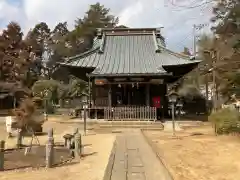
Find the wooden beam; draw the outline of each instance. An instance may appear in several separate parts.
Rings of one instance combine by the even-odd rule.
[[[146,87],[146,106],[150,106],[150,84],[147,84]]]
[[[106,84],[134,84],[132,83],[137,84],[135,83],[142,84],[161,84],[163,83],[152,82],[146,81],[142,82],[132,81],[123,81],[119,82],[109,82]]]
[[[112,105],[112,89],[111,84],[109,84],[108,95],[108,106],[111,107]]]

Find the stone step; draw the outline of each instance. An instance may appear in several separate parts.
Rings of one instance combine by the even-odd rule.
[[[133,128],[148,129],[163,129],[163,125],[141,125],[135,124],[129,125],[131,124],[126,125],[128,124],[120,125],[109,125],[105,124],[107,125],[100,125],[97,127],[102,128]]]

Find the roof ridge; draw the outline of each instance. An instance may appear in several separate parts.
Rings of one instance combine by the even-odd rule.
[[[159,28],[158,27],[152,28],[119,28],[115,27],[113,28],[101,28],[100,27],[101,31],[106,31],[104,32],[111,31],[151,31],[149,32],[153,31],[157,31]]]
[[[155,49],[155,53],[160,53],[161,51],[160,47],[159,49],[159,44],[158,44],[156,35],[154,31],[152,33]]]
[[[103,53],[104,52],[105,42],[106,37],[105,33],[103,33],[100,41],[101,41],[100,44],[99,53]]]

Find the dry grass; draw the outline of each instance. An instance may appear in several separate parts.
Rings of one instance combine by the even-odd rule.
[[[20,179],[29,180],[35,179],[36,180],[51,180],[56,179],[73,180],[77,179],[81,180],[99,180],[103,178],[105,168],[107,164],[109,155],[110,154],[115,137],[113,134],[94,134],[96,135],[83,136],[83,144],[87,144],[90,145],[84,148],[84,153],[94,153],[94,154],[86,157],[79,163],[74,163],[71,165],[59,167],[51,169],[47,169],[33,170],[30,169],[26,170],[22,170],[14,172],[13,171],[5,172],[0,172],[0,180]],[[71,124],[72,125],[65,124],[61,124],[53,122],[48,122],[44,124],[44,132],[47,128],[52,127],[54,128],[54,137],[56,142],[63,142],[62,136],[66,133],[72,132],[77,125]],[[5,125],[1,124],[0,127],[0,137],[6,137]],[[15,138],[13,139],[7,139],[7,146],[10,147],[15,146],[16,140]],[[39,139],[41,144],[44,144],[48,138],[46,136],[40,136]],[[24,138],[24,144],[28,144],[29,138]]]
[[[145,134],[156,144],[160,154],[161,154],[168,168],[173,175],[175,180],[234,180],[239,179],[240,175],[240,150],[240,138],[231,136],[215,136],[212,129],[210,125],[206,126],[195,127],[187,129],[181,132],[177,132],[178,139],[173,138],[171,133],[155,131],[146,131]],[[196,133],[201,133],[204,135],[198,135],[192,136]]]

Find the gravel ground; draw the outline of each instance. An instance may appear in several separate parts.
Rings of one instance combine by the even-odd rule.
[[[178,138],[173,138],[171,132],[155,131],[146,131],[145,133],[152,141],[157,146],[159,153],[162,157],[168,168],[172,174],[175,180],[234,180],[239,179],[240,175],[240,150],[240,138],[235,136],[215,136],[213,133],[213,129],[209,126],[202,126],[198,127],[193,127],[177,133]],[[202,133],[204,135],[198,135]]]

